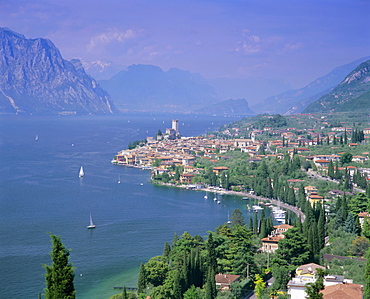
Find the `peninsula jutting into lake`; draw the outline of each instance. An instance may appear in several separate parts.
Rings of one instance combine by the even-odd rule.
[[[358,115],[359,122],[354,126],[346,126],[346,117],[352,117],[344,114],[328,115],[293,115],[295,116],[263,115],[243,119],[223,126],[217,131],[196,137],[182,137],[176,129],[167,129],[165,135],[159,130],[155,137],[136,142],[116,155],[111,163],[151,170],[151,181],[156,184],[204,191],[204,200],[223,205],[218,194],[231,194],[238,195],[242,203],[244,198],[246,208],[253,211],[254,217],[250,217],[249,224],[238,227],[253,234],[253,246],[249,252],[256,260],[243,262],[241,269],[232,268],[236,257],[231,262],[230,255],[221,253],[217,265],[217,272],[227,276],[230,272],[238,275],[232,289],[242,288],[244,295],[253,286],[250,276],[252,270],[254,279],[261,275],[256,268],[250,270],[251,265],[258,268],[257,260],[273,254],[273,264],[270,275],[280,277],[282,270],[286,278],[275,284],[270,291],[285,290],[294,298],[305,298],[307,282],[315,283],[317,278],[313,276],[303,282],[299,269],[309,268],[330,271],[323,274],[324,286],[329,286],[331,277],[335,277],[337,288],[352,288],[361,294],[364,275],[343,277],[344,271],[334,268],[334,256],[347,261],[349,252],[357,251],[355,243],[362,241],[369,244],[365,237],[357,235],[361,230],[366,236],[369,224],[369,215],[364,203],[370,201],[369,177],[370,173],[367,141],[370,131],[365,114]],[[199,250],[207,251],[214,237],[219,238],[228,236],[238,231],[237,215],[241,211],[234,211],[230,219],[210,233],[205,241],[199,239]],[[160,258],[173,258],[169,263],[177,262],[179,246],[191,239],[198,240],[185,232]],[[352,234],[352,244],[344,251],[332,246],[328,239],[335,234],[339,234],[334,243],[346,238],[343,234]],[[152,271],[153,263],[159,259],[154,257],[143,266],[146,271]],[[363,267],[365,250],[360,250],[358,267]],[[215,279],[221,293],[229,289],[219,281],[216,274]],[[157,289],[146,289],[147,284],[137,292],[156,293]],[[169,266],[168,278],[177,270],[176,266]],[[207,291],[207,285],[198,282],[197,287]],[[296,269],[296,275],[289,275],[289,269]],[[245,233],[245,240],[252,240]],[[273,220],[281,224],[272,225]],[[339,118],[343,121],[337,126]],[[329,292],[331,288],[324,288]]]

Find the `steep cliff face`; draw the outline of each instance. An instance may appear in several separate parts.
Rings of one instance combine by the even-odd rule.
[[[87,75],[78,60],[68,61],[63,59],[59,51],[51,41],[46,39],[29,39],[6,28],[0,28],[0,113],[54,114],[110,114],[117,111],[111,101],[107,92],[102,89],[95,79]]]
[[[304,113],[327,112],[334,112],[357,111],[357,110],[366,111],[370,111],[370,59],[362,63],[349,74],[347,75],[345,79],[330,92],[311,104],[305,109]]]
[[[352,62],[338,67],[334,69],[329,73],[313,81],[305,87],[298,89],[287,91],[275,96],[265,99],[264,104],[259,106],[257,110],[255,107],[256,112],[271,113],[292,114],[301,112],[311,103],[317,100],[322,96],[330,92],[334,88],[355,68],[361,63],[369,59],[370,57],[364,57]]]

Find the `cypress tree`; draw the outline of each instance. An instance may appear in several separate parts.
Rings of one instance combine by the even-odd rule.
[[[303,234],[303,226],[302,225],[301,216],[299,216],[299,219],[297,225],[298,230],[299,234]]]
[[[75,298],[74,277],[74,269],[69,261],[70,251],[66,249],[62,242],[60,236],[50,235],[52,242],[52,250],[50,254],[53,262],[51,266],[45,265],[46,272],[45,277],[46,280],[45,299],[73,299]]]
[[[273,196],[274,198],[278,198],[280,193],[280,185],[279,178],[277,174],[278,173],[275,173],[273,179]]]
[[[260,235],[261,233],[262,223],[265,222],[265,212],[263,209],[261,212],[259,224],[259,228],[258,228]]]
[[[294,189],[290,187],[288,187],[288,203],[291,205],[295,206],[296,204],[296,199],[294,191]]]
[[[126,287],[124,286],[122,294],[122,299],[128,299],[128,293],[127,295]]]
[[[205,299],[215,299],[217,295],[217,292],[215,278],[215,273],[212,268],[209,268],[207,274],[206,282],[205,287]]]
[[[337,211],[341,210],[342,206],[342,197],[337,197],[337,201],[335,207],[336,211],[339,212]]]
[[[365,194],[367,198],[370,198],[370,184],[367,184],[366,190]]]
[[[253,234],[257,234],[258,232],[259,223],[258,222],[258,212],[255,212],[254,215],[254,225],[253,223],[254,230],[253,232],[255,233]]]
[[[213,235],[214,234],[210,233],[207,242],[207,252],[208,250],[207,262],[208,268],[212,269],[214,273],[216,272],[217,268],[217,262],[215,250],[215,245],[213,241]]]
[[[180,174],[179,169],[180,168],[176,167],[174,178],[175,181],[179,181],[180,177]]]
[[[370,221],[369,217],[365,217],[364,220],[362,231],[363,235],[367,238],[370,239]]]
[[[267,217],[266,228],[266,236],[268,235],[274,230],[273,221],[271,217],[269,217],[268,219]]]
[[[320,241],[317,232],[317,224],[315,221],[310,228],[312,236],[312,251],[315,255],[319,254],[320,250]]]
[[[259,231],[260,238],[263,238],[267,236],[266,224],[266,220],[268,219],[263,219],[263,220],[262,222],[262,218],[260,222],[261,223],[260,228],[260,233]]]
[[[334,165],[332,161],[332,160],[329,161],[328,170],[328,175],[330,178],[334,178],[335,173],[334,172]]]
[[[356,129],[352,131],[351,140],[351,142],[355,143],[357,139],[357,129]]]
[[[165,242],[163,253],[163,256],[167,258],[169,258],[171,250],[170,244],[167,242]]]
[[[138,278],[138,294],[143,293],[146,287],[147,283],[146,273],[144,264],[142,263],[141,262]]]
[[[321,208],[318,222],[317,227],[318,241],[319,239],[319,245],[320,251],[325,245],[325,234],[326,236],[325,227],[325,217],[324,208]]]
[[[359,219],[359,218],[357,215],[355,218],[355,223],[357,235],[360,236],[362,231],[361,225]]]
[[[366,264],[364,278],[365,276],[365,287],[364,291],[363,296],[364,299],[370,299],[370,247],[367,252],[365,257],[367,261]]]
[[[341,174],[339,170],[339,164],[338,159],[335,164],[335,179],[339,179],[341,178]]]
[[[303,208],[306,201],[306,197],[304,188],[303,184],[300,184],[298,192],[298,201],[297,206],[302,209]]]
[[[249,228],[253,233],[254,231],[253,224],[253,220],[251,216],[249,218]]]
[[[178,270],[176,270],[172,288],[173,299],[182,299],[182,295],[181,276]]]
[[[343,220],[346,220],[348,216],[348,206],[345,192],[343,193],[342,206],[342,214]]]

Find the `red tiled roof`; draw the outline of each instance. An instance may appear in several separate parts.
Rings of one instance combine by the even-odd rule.
[[[236,275],[226,274],[218,273],[220,274],[215,275],[215,280],[217,285],[218,284],[229,285],[238,279],[239,279],[240,275]]]
[[[363,290],[363,286],[359,284],[347,283],[343,284],[337,284],[325,287],[324,290],[323,290],[319,292],[323,294],[323,299],[362,299]]]

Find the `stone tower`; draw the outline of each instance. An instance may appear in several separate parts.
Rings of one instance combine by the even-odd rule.
[[[178,128],[178,120],[177,119],[173,119],[172,122],[172,129],[176,131],[176,135],[179,131]]]

